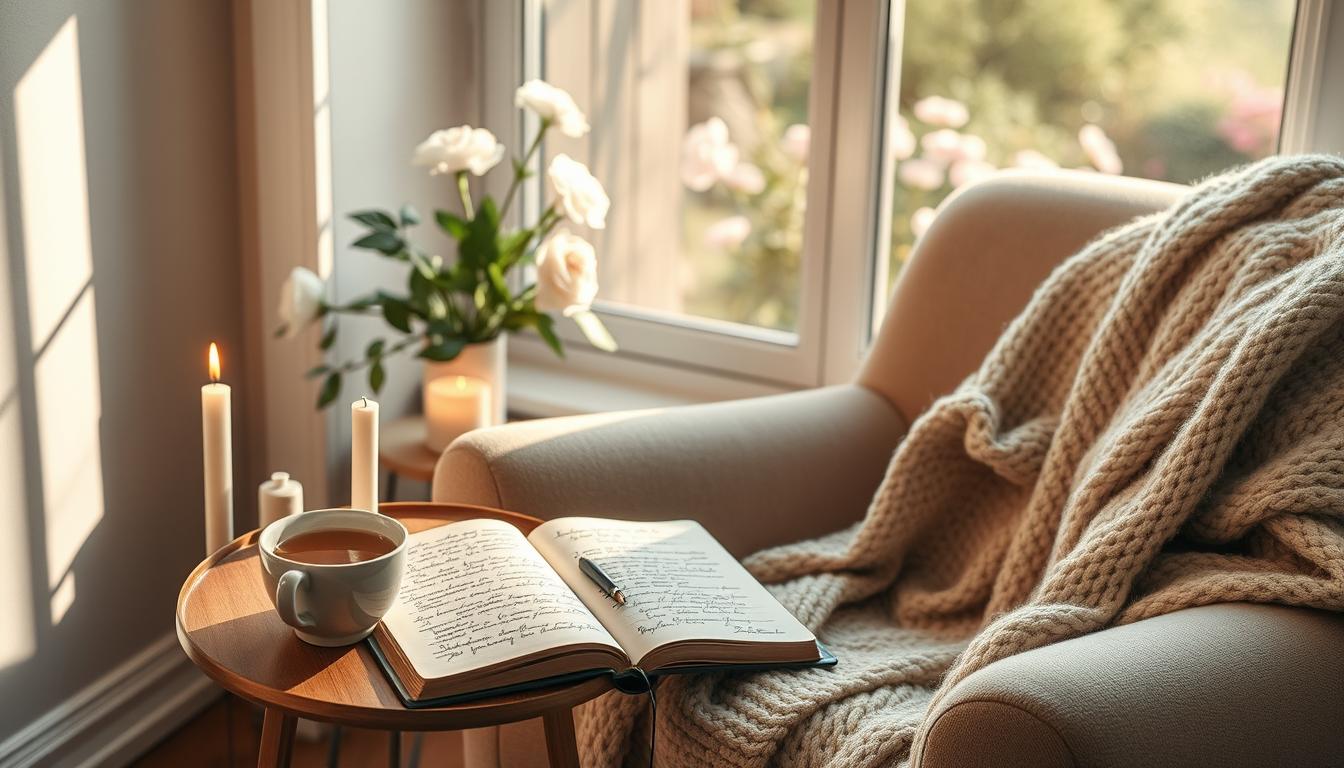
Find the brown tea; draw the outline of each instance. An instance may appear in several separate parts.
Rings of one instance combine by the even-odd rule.
[[[378,558],[393,551],[397,545],[390,539],[373,531],[332,528],[300,533],[285,540],[275,547],[275,555],[304,564],[327,565],[356,563]]]

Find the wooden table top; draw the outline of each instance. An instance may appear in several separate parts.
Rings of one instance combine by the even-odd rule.
[[[379,438],[379,459],[383,467],[404,478],[431,483],[439,454],[424,445],[427,427],[423,416],[416,415],[396,419],[381,426]]]
[[[450,730],[481,727],[537,717],[550,710],[566,710],[612,688],[607,678],[594,678],[583,682],[438,708],[410,709],[404,707],[365,642],[342,648],[322,648],[302,643],[278,617],[262,580],[256,545],[258,530],[242,536],[201,563],[186,580],[178,598],[176,625],[180,643],[193,662],[225,689],[254,702],[306,718],[360,727],[402,730]],[[527,533],[542,521],[526,515],[482,507],[410,502],[382,504],[379,510],[400,520],[413,532],[464,519],[486,517],[508,521]]]

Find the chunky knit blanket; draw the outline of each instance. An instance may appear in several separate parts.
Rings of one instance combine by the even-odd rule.
[[[1344,160],[1328,157],[1275,158],[1208,180],[1171,209],[1105,234],[1059,267],[997,342],[979,371],[917,419],[896,451],[864,520],[848,531],[755,554],[746,564],[842,661],[834,670],[670,677],[658,689],[657,757],[659,766],[887,766],[904,762],[932,704],[969,674],[1003,657],[1115,625],[1202,604],[1246,600],[1344,611]],[[580,711],[579,732],[586,764],[605,766],[647,759],[647,701],[609,694]]]

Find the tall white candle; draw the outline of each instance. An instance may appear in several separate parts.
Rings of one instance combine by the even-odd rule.
[[[351,430],[352,445],[351,456],[351,508],[378,512],[378,423],[379,403],[367,398],[362,398],[351,404],[352,425]]]
[[[233,539],[233,503],[231,437],[231,387],[220,382],[220,361],[217,345],[212,342],[209,348],[209,370],[211,381],[201,389],[206,549],[207,557]]]
[[[491,425],[493,418],[491,387],[481,379],[470,376],[447,376],[434,379],[425,384],[424,408],[427,427],[426,445],[433,451],[442,452],[457,437],[474,429]]]
[[[303,489],[301,484],[284,472],[274,472],[269,480],[260,485],[258,491],[259,528],[264,528],[278,519],[301,513],[303,509]]]

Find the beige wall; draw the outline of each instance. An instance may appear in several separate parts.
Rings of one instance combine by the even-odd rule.
[[[202,555],[199,395],[207,340],[220,340],[227,370],[241,341],[230,14],[228,0],[4,0],[0,10],[0,366],[0,741],[173,629],[173,609],[181,580]],[[249,523],[256,478],[239,478],[240,521]],[[242,437],[236,436],[236,466],[244,466]]]

